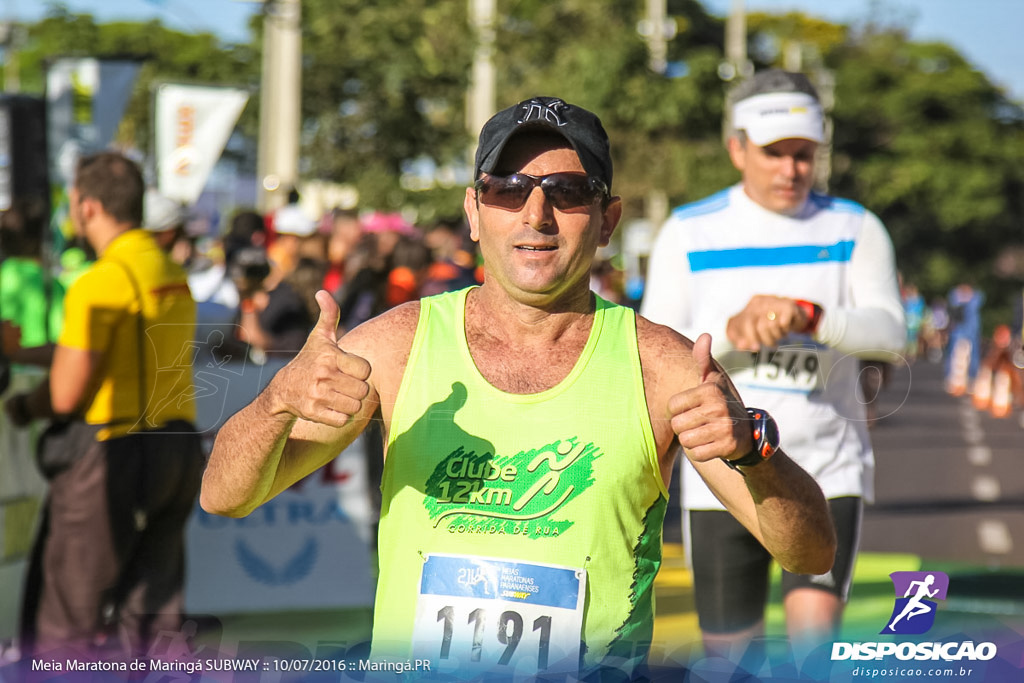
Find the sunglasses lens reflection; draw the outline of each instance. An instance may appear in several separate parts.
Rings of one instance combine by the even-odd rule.
[[[607,193],[600,180],[579,174],[558,173],[540,177],[523,174],[514,174],[507,176],[487,176],[477,181],[476,186],[480,201],[486,205],[516,211],[522,207],[535,187],[540,186],[548,201],[557,209],[562,210],[590,206]]]

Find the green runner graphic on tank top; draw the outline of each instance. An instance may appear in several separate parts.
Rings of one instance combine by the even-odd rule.
[[[558,518],[557,513],[567,503],[578,496],[593,484],[593,460],[601,455],[599,450],[593,443],[581,443],[578,437],[571,437],[511,456],[496,456],[491,453],[477,454],[459,447],[439,463],[426,483],[424,505],[437,526],[443,523],[468,533],[515,534],[531,537],[556,536],[565,532],[575,522]]]

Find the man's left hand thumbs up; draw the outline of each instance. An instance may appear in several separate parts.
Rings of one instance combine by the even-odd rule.
[[[691,459],[700,462],[720,457],[731,458],[740,456],[750,451],[753,446],[749,421],[745,408],[736,390],[726,374],[711,356],[711,336],[705,333],[699,336],[692,348],[692,355],[698,382],[694,387],[674,395],[668,403],[673,431]]]

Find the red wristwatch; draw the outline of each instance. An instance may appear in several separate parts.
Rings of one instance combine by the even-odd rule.
[[[820,305],[804,300],[795,300],[796,305],[803,311],[808,320],[807,324],[801,332],[807,334],[812,334],[816,331],[821,319],[823,313],[823,309]]]

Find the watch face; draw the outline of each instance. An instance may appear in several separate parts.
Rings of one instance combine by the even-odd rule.
[[[754,408],[747,408],[746,410],[751,420],[753,447],[751,451],[742,457],[730,460],[725,458],[726,465],[742,473],[739,467],[753,467],[770,458],[775,452],[779,445],[779,435],[777,426],[773,418],[765,410]]]
[[[754,420],[752,435],[754,440],[754,451],[758,453],[762,460],[766,460],[772,456],[779,446],[779,435],[777,426],[773,418],[765,411],[761,409],[747,408],[748,413]]]
[[[762,452],[762,457],[767,459],[773,455],[779,446],[779,433],[777,425],[773,418],[769,414],[764,413],[765,417],[764,434],[764,446]]]

